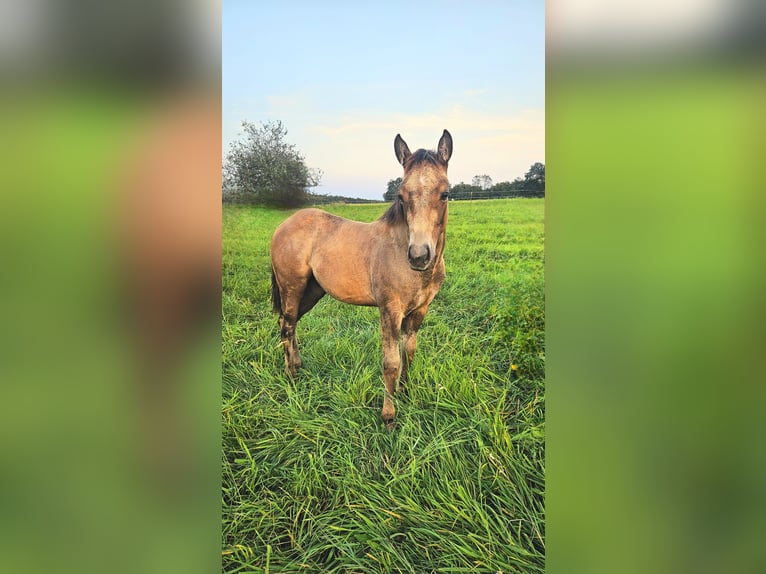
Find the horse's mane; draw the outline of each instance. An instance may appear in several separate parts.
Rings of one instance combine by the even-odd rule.
[[[401,202],[397,196],[394,201],[379,219],[380,221],[384,221],[390,225],[393,225],[400,221],[404,221],[404,211]]]
[[[404,166],[405,173],[406,172],[417,164],[428,163],[435,165],[444,165],[444,163],[434,150],[419,149],[410,155],[407,159]]]
[[[443,161],[434,150],[418,149],[407,158],[404,165],[404,170],[405,174],[414,167],[421,164],[444,165]],[[397,196],[389,207],[385,213],[379,219],[389,224],[393,224],[404,220],[404,211],[400,201]]]

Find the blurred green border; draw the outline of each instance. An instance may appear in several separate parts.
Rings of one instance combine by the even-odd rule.
[[[766,548],[761,539],[766,529],[766,451],[760,445],[766,389],[763,384],[764,252],[764,94],[763,73],[744,66],[676,66],[609,69],[590,67],[573,73],[551,67],[547,76],[546,304],[547,392],[547,571],[555,573],[763,572],[766,568]]]

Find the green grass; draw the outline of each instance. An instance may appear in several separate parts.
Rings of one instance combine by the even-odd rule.
[[[268,245],[272,232],[289,212],[242,206],[225,206],[223,222],[223,569],[228,572],[336,572],[340,573],[437,572],[544,572],[545,543],[544,516],[544,356],[543,199],[515,199],[451,203],[445,259],[448,276],[421,329],[407,397],[397,399],[397,428],[387,433],[380,418],[382,399],[381,353],[377,309],[345,305],[326,297],[297,325],[304,367],[296,380],[286,378],[275,316],[271,311]],[[329,212],[369,222],[383,213],[383,205],[328,206]]]

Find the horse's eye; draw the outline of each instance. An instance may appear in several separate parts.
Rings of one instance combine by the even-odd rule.
[[[402,194],[398,194],[398,200],[403,202],[403,198]]]
[[[449,195],[449,193],[445,191],[441,195],[441,200],[445,201],[448,199]]]

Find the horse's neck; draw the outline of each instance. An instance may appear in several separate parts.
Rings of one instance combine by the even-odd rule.
[[[409,239],[409,233],[407,224],[404,220],[400,220],[393,223],[386,222],[385,224],[387,228],[391,230],[396,237],[400,244],[407,244]]]

